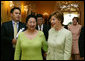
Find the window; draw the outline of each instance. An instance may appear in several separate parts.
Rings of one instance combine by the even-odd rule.
[[[79,13],[78,12],[74,12],[68,13],[70,12],[64,12],[64,20],[63,24],[66,25],[67,25],[71,22],[72,22],[73,17],[79,17]]]

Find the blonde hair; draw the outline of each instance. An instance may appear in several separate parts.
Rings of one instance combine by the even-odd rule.
[[[63,24],[64,16],[63,18],[63,13],[60,11],[58,10],[54,12],[50,15],[52,16],[50,17],[55,16],[60,22],[61,20],[61,24]]]

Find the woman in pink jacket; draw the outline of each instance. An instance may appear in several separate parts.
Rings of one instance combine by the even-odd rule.
[[[68,28],[72,33],[73,38],[72,45],[72,59],[75,60],[79,60],[80,58],[79,52],[78,41],[81,29],[82,26],[79,24],[78,23],[78,19],[79,21],[78,17],[74,17],[72,21],[74,22],[72,24],[68,26]]]

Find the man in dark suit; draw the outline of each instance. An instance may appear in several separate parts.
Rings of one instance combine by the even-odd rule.
[[[47,41],[48,37],[48,32],[50,28],[51,27],[45,24],[43,24],[44,20],[43,15],[41,14],[37,14],[37,24],[36,29],[42,31],[44,34]]]
[[[20,29],[25,28],[25,24],[20,22],[21,14],[21,12],[20,8],[16,7],[12,8],[10,12],[11,14],[12,21],[6,22],[2,24],[1,29],[1,60],[13,60],[14,58],[14,53],[16,41],[16,39],[15,39],[17,34]],[[15,25],[16,23],[16,27]]]
[[[84,61],[84,40],[85,42],[84,37],[84,28],[83,26],[80,33],[79,42],[79,48],[80,56]]]
[[[50,28],[48,25],[44,24],[43,23],[44,19],[42,14],[38,14],[36,15],[37,17],[37,24],[36,29],[43,32],[45,36],[47,42],[48,36],[48,32]],[[42,55],[44,60],[46,60],[46,59],[43,49],[42,51]]]

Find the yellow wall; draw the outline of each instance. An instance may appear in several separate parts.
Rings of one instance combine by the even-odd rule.
[[[7,1],[1,1],[1,20],[2,22],[6,22],[10,20],[11,19],[10,14],[10,3]]]

